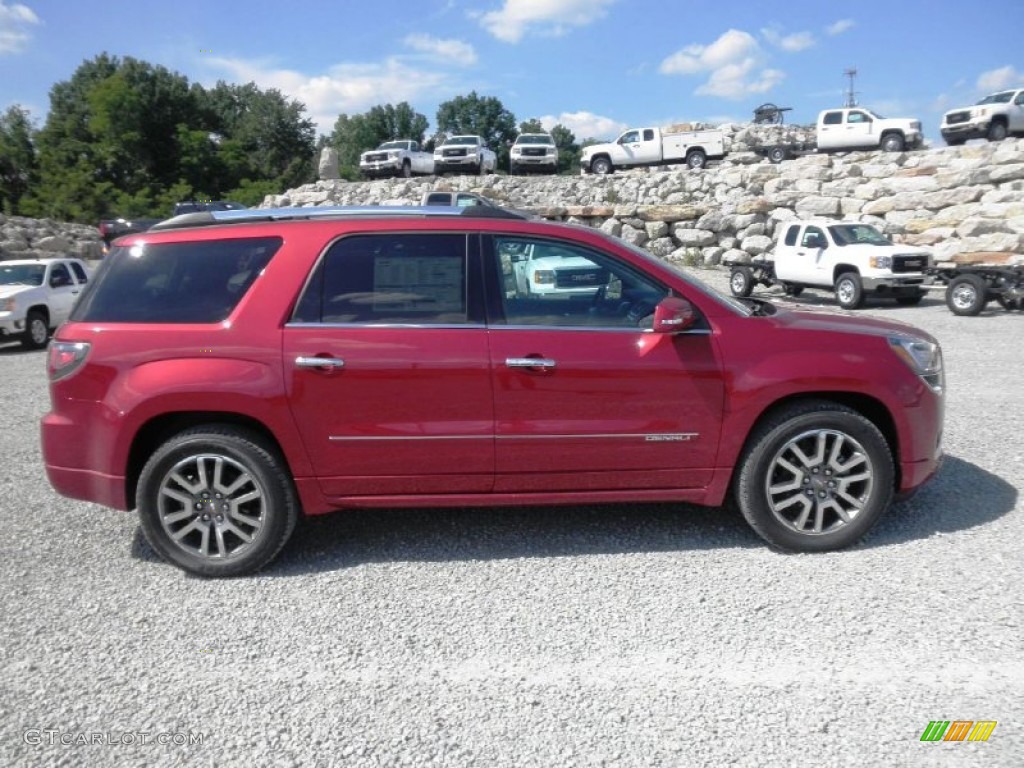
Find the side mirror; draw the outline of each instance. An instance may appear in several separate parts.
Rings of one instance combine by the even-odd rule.
[[[679,297],[666,297],[655,307],[652,329],[654,333],[670,334],[684,331],[693,326],[697,318],[692,306],[687,300]]]

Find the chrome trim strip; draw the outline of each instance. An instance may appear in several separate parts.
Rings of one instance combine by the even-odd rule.
[[[488,329],[494,331],[507,330],[528,331],[567,331],[571,332],[590,331],[614,332],[636,334],[640,333],[647,334],[653,334],[654,330],[638,328],[625,328],[613,326],[557,326],[535,325],[489,325]],[[673,331],[664,335],[676,336],[681,335],[711,335],[711,329],[694,329],[683,331]]]
[[[296,367],[301,368],[309,368],[313,369],[320,368],[331,368],[338,369],[343,368],[345,364],[343,359],[337,358],[332,358],[305,356],[298,356],[295,360]]]
[[[329,436],[328,441],[397,441],[401,440],[418,441],[449,440],[493,440],[495,436],[491,434],[485,435],[447,435],[423,436]]]
[[[507,358],[505,362],[506,367],[513,368],[533,368],[554,369],[557,364],[555,360],[543,358],[528,358]]]
[[[393,328],[398,329],[418,328],[429,329],[472,329],[485,330],[487,326],[480,324],[455,324],[405,323],[324,323],[290,322],[285,324],[284,328],[301,328],[305,329],[316,328],[358,328],[381,329]]]
[[[328,441],[392,441],[403,440],[416,441],[449,440],[509,440],[590,439],[599,438],[604,439],[643,438],[645,442],[687,442],[700,437],[700,433],[678,433],[658,434],[636,433],[609,433],[595,434],[549,434],[527,435],[454,435],[408,436],[329,436]]]

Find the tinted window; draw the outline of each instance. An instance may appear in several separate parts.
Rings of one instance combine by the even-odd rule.
[[[825,114],[823,122],[826,125],[837,125],[841,123],[842,119],[842,112],[829,112]]]
[[[71,268],[80,284],[84,284],[88,282],[88,278],[84,269],[78,262],[70,262]]]
[[[5,264],[0,261],[0,286],[9,285],[20,285],[41,286],[45,278],[45,266],[41,264]]]
[[[72,285],[73,281],[67,267],[62,263],[56,263],[51,268],[49,283],[51,287],[62,287]]]
[[[800,228],[799,225],[791,225],[786,232],[784,243],[788,246],[793,246],[796,244]]]
[[[502,285],[502,317],[493,320],[511,325],[535,325],[560,327],[633,328],[649,327],[654,307],[668,292],[634,269],[603,253],[560,242],[508,236],[494,238],[493,260]]]
[[[467,286],[466,235],[446,234],[391,234],[346,237],[329,249],[301,298],[293,317],[294,322],[397,324],[460,324],[468,322],[466,286]]]
[[[645,129],[643,132],[643,137],[644,141],[650,141],[654,139],[654,133],[653,129]]]
[[[817,227],[806,227],[801,244],[802,247],[816,248],[823,247],[827,244],[823,231]]]
[[[212,323],[225,320],[281,245],[281,239],[274,237],[159,244],[116,248],[106,257],[97,274],[72,313],[71,320],[93,322]]]

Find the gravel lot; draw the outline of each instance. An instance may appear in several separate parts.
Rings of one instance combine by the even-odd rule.
[[[253,579],[200,581],[158,561],[143,543],[134,516],[57,497],[43,477],[36,424],[48,406],[43,354],[0,347],[0,420],[6,459],[0,469],[0,578],[5,610],[0,631],[0,766],[592,766],[832,766],[1020,766],[1024,761],[1024,600],[1022,577],[1024,445],[1022,390],[1024,315],[993,308],[978,318],[955,318],[936,293],[916,309],[875,302],[863,312],[914,322],[943,343],[949,383],[945,465],[937,481],[890,513],[862,545],[834,555],[786,556],[768,550],[736,513],[668,505],[341,513],[305,524],[271,569]],[[930,720],[998,720],[988,743],[923,743],[918,740]],[[202,744],[158,744],[190,737],[200,735]],[[832,303],[824,293],[811,294],[803,303]],[[703,273],[724,287],[725,273]]]

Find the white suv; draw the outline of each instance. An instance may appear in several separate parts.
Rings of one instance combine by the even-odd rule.
[[[66,320],[76,300],[88,281],[88,271],[83,261],[70,258],[0,261],[0,342],[19,339],[26,349],[39,349],[46,345],[51,330],[56,328]]]

